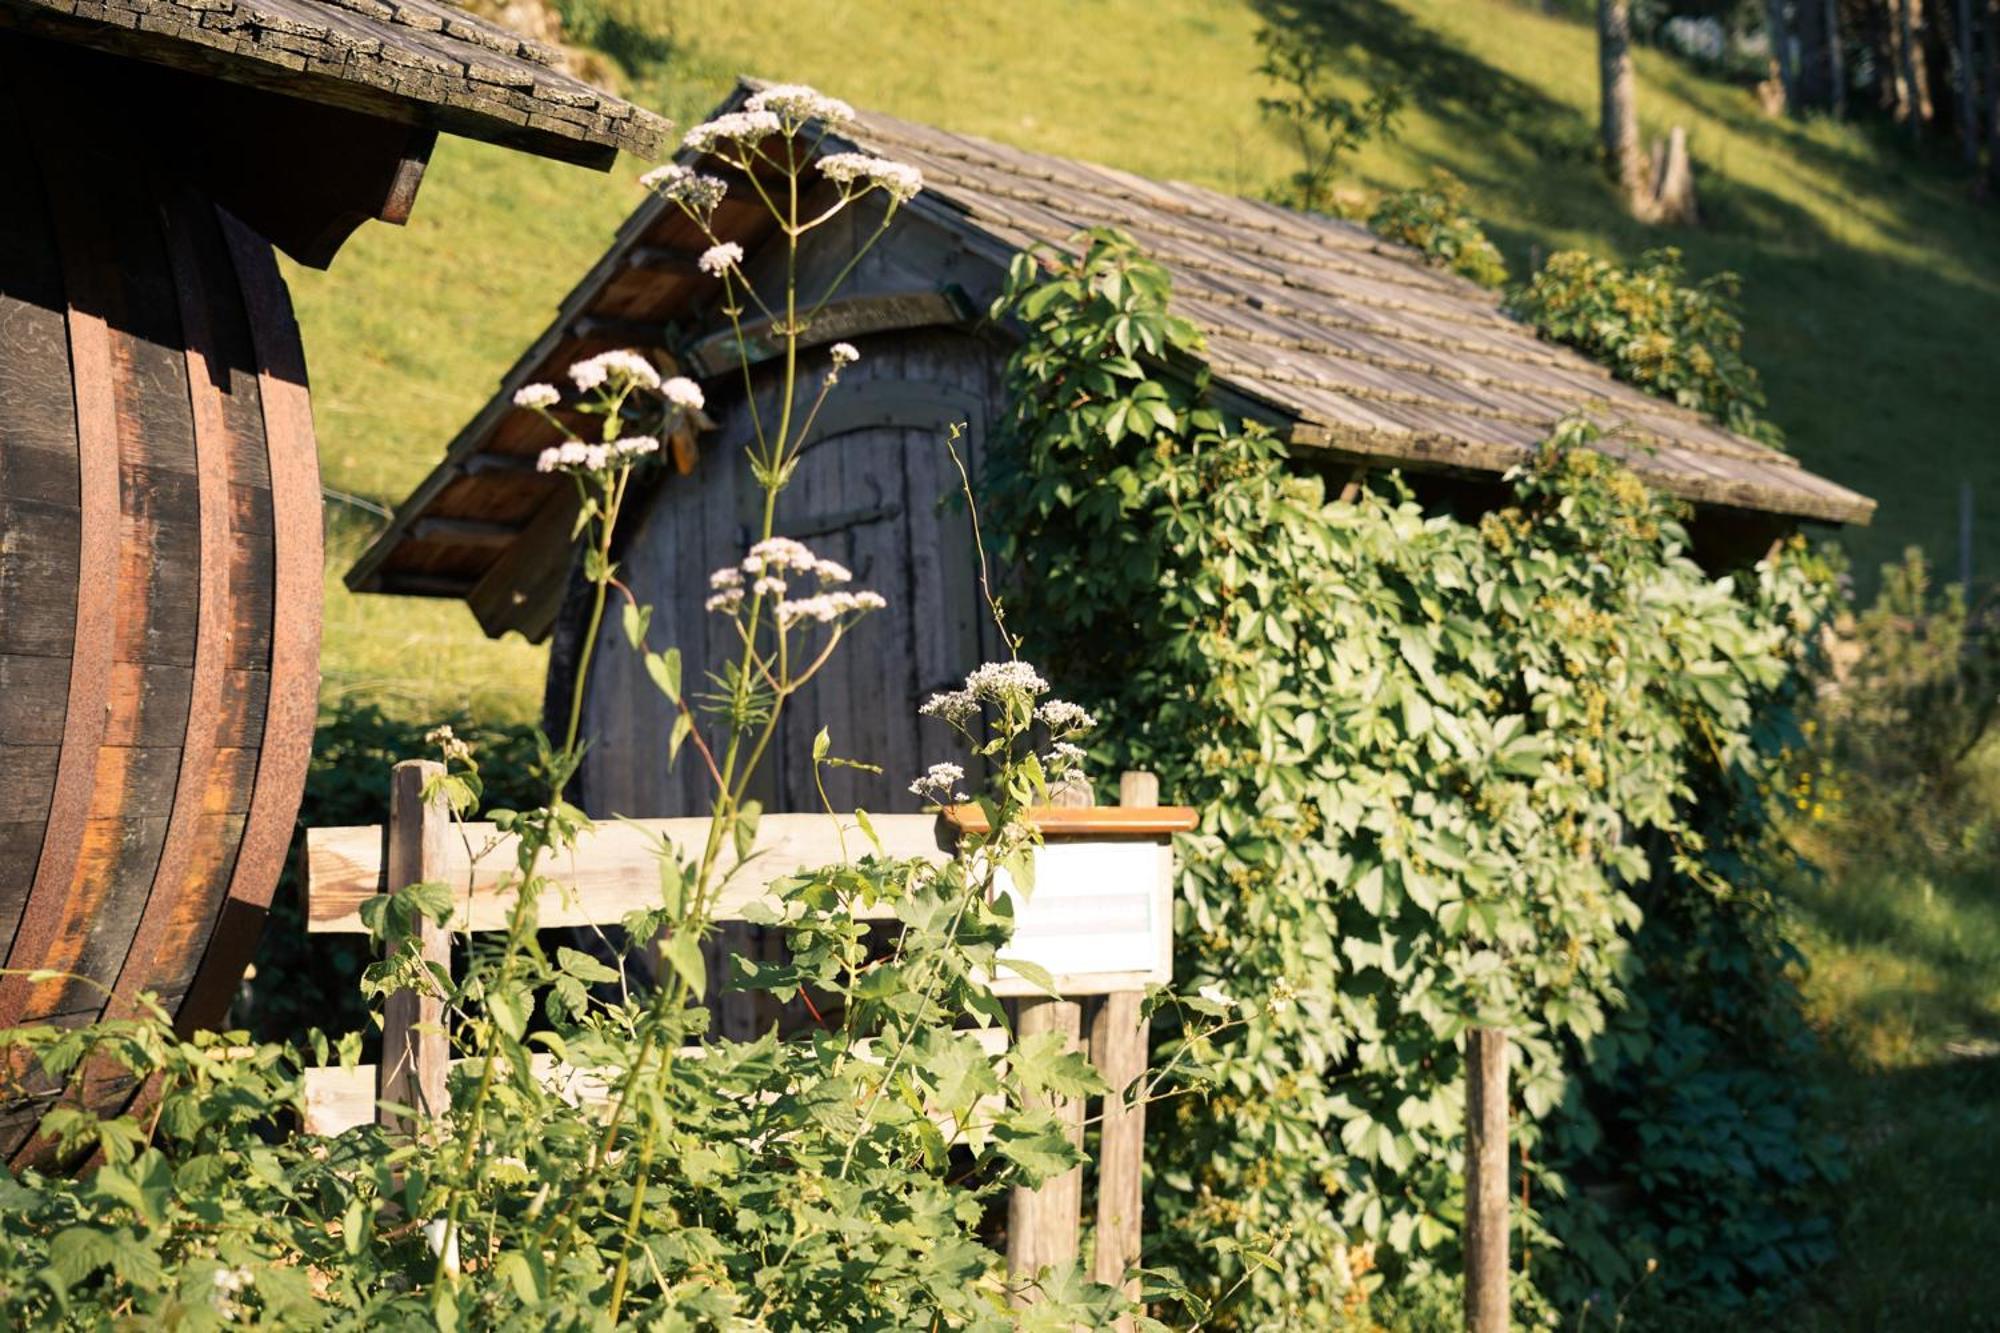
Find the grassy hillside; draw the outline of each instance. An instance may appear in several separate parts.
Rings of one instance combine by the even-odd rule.
[[[2000,412],[2000,378],[1986,372],[2000,320],[2000,213],[1968,203],[1949,163],[1919,161],[1869,128],[1765,120],[1747,90],[1705,78],[1657,52],[1640,53],[1641,111],[1649,136],[1676,122],[1689,126],[1707,224],[1699,230],[1641,228],[1620,216],[1592,161],[1593,39],[1587,25],[1500,0],[1332,0],[1255,4],[1202,0],[1107,0],[926,7],[920,19],[894,0],[769,0],[754,7],[704,0],[593,0],[603,42],[630,57],[637,97],[689,124],[743,71],[814,83],[869,107],[1021,144],[1246,193],[1263,192],[1293,167],[1283,140],[1259,116],[1256,31],[1267,18],[1324,42],[1355,67],[1404,82],[1413,101],[1395,142],[1372,145],[1351,164],[1355,184],[1412,184],[1440,166],[1461,177],[1519,273],[1550,249],[1577,245],[1628,259],[1652,244],[1682,245],[1696,274],[1730,267],[1744,276],[1751,359],[1766,372],[1773,415],[1808,464],[1882,501],[1876,527],[1847,538],[1862,570],[1916,541],[1955,568],[1958,487],[2000,497],[2000,454],[1989,447]],[[409,228],[368,227],[327,274],[292,275],[317,380],[317,412],[328,484],[391,503],[419,478],[635,201],[632,163],[607,178],[452,139],[441,144]],[[501,712],[531,708],[540,655],[523,645],[474,647],[470,616],[447,604],[354,604],[336,591],[329,611],[328,683]],[[1977,569],[2000,573],[2000,512],[1981,517]]]

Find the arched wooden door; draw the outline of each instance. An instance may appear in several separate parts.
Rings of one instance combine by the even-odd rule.
[[[780,504],[776,530],[853,569],[855,587],[880,591],[889,607],[860,621],[817,679],[792,701],[756,794],[771,811],[819,810],[810,761],[811,739],[826,726],[834,754],[881,766],[882,774],[831,768],[823,775],[834,806],[886,812],[919,808],[906,784],[931,761],[958,757],[945,727],[917,719],[915,707],[929,692],[954,686],[998,645],[980,601],[969,519],[957,500],[961,483],[944,444],[953,422],[967,426],[959,451],[977,478],[1001,359],[990,343],[954,330],[928,329],[871,338],[828,402]],[[727,621],[702,610],[708,572],[743,558],[759,501],[741,450],[750,430],[741,401],[726,406],[692,476],[664,478],[632,525],[620,556],[624,577],[641,600],[655,605],[651,642],[682,649],[687,689],[695,691],[740,643]],[[593,739],[582,785],[592,813],[649,816],[699,814],[709,809],[710,787],[689,750],[670,771],[666,761],[671,714],[614,624],[604,631],[587,696],[583,731]],[[560,644],[552,672],[566,671]]]
[[[71,1025],[126,1011],[140,991],[154,991],[184,1029],[219,1020],[247,962],[291,834],[311,745],[317,677],[321,568],[318,481],[302,351],[273,251],[261,238],[152,165],[63,126],[57,101],[31,98],[22,78],[0,82],[0,177],[9,183],[0,218],[0,958],[0,1027],[39,1020]],[[0,1155],[30,1151],[35,1123],[61,1090],[31,1081],[0,1090]],[[131,1088],[99,1081],[92,1103],[115,1106]]]

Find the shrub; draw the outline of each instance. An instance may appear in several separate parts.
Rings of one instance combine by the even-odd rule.
[[[1689,559],[1679,510],[1591,449],[1588,429],[1566,424],[1513,479],[1512,501],[1473,524],[1423,512],[1393,476],[1343,504],[1262,429],[1222,417],[1192,383],[1149,367],[1199,363],[1196,330],[1167,311],[1168,277],[1114,232],[1095,232],[1079,258],[1018,262],[1000,308],[1028,328],[1008,373],[1015,404],[994,457],[994,505],[1012,541],[1029,640],[1106,720],[1100,758],[1152,769],[1205,819],[1185,845],[1177,978],[1230,992],[1259,1015],[1223,1052],[1213,1099],[1182,1104],[1153,1140],[1161,1253],[1195,1273],[1231,1328],[1336,1327],[1387,1277],[1407,1308],[1450,1299],[1462,1212],[1462,1037],[1472,1023],[1509,1026],[1516,1047],[1530,1311],[1576,1310],[1597,1291],[1628,1289],[1657,1258],[1664,1295],[1687,1311],[1777,1297],[1827,1251],[1810,1203],[1824,1171],[1787,1058],[1802,1040],[1769,891],[1769,769],[1793,728],[1797,660],[1825,587],[1794,548],[1740,580],[1710,578]]]
[[[1630,270],[1579,251],[1558,251],[1510,301],[1510,309],[1547,339],[1574,347],[1608,367],[1617,377],[1647,391],[1710,416],[1728,428],[1774,446],[1783,444],[1782,431],[1761,416],[1766,401],[1759,377],[1742,356],[1742,323],[1734,302],[1740,283],[1734,273],[1718,273],[1691,286],[1685,284],[1681,252],[1666,246],[1646,253]]]
[[[1865,613],[1842,619],[1831,641],[1832,671],[1816,716],[1822,732],[1812,752],[1829,760],[1846,799],[1835,801],[1833,813],[1852,823],[1865,823],[1876,852],[1920,845],[1933,854],[1970,852],[1988,845],[1996,825],[1991,796],[1976,758],[2000,714],[2000,616],[1992,605],[1973,610],[1959,585],[1937,589],[1920,549],[1910,548],[1900,563],[1883,566],[1879,593]],[[1815,790],[1807,767],[1796,800],[1824,810],[1826,794]]]
[[[1432,185],[1382,195],[1367,222],[1375,234],[1419,250],[1433,266],[1447,269],[1486,287],[1498,289],[1507,283],[1508,273],[1504,257],[1465,208],[1464,185],[1446,173],[1438,172]]]

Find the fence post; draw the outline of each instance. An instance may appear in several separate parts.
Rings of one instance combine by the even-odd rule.
[[[437,1116],[445,1109],[449,1043],[442,1027],[442,1003],[430,995],[401,989],[389,995],[384,1002],[382,1056],[377,1068],[377,1122],[393,1132],[416,1132],[416,1127],[378,1104],[388,1102],[416,1108],[426,1116]],[[443,878],[450,819],[442,794],[427,802],[423,794],[427,782],[445,771],[436,761],[412,760],[397,763],[393,770],[384,886],[391,892],[423,881]],[[426,918],[419,919],[417,939],[423,960],[450,968],[450,931]],[[391,938],[384,946],[392,951],[400,941]]]
[[[1008,1271],[1011,1279],[1032,1279],[1042,1266],[1073,1262],[1078,1255],[1082,1188],[1081,1165],[1035,1189],[1018,1186],[1010,1190],[1008,1218]],[[1051,998],[1020,999],[1017,1006],[1016,1041],[1047,1030],[1061,1031],[1070,1050],[1082,1045],[1082,1007],[1077,1002]],[[1082,1146],[1085,1099],[1047,1096],[1046,1101],[1064,1123],[1070,1142]],[[1090,807],[1095,801],[1088,784],[1076,783],[1051,792],[1051,801],[1059,806]],[[1022,1306],[1036,1299],[1031,1291],[1017,1289],[1014,1300]]]
[[[1507,1062],[1509,1041],[1503,1029],[1475,1028],[1468,1035],[1466,1081],[1466,1216],[1464,1272],[1466,1325],[1468,1333],[1506,1333],[1509,1323]]]
[[[1097,1203],[1093,1278],[1108,1285],[1124,1287],[1129,1298],[1138,1300],[1141,1283],[1130,1275],[1141,1257],[1145,1109],[1143,1100],[1128,1104],[1126,1098],[1133,1085],[1143,1079],[1148,1067],[1148,1032],[1141,1014],[1141,994],[1128,991],[1104,995],[1092,1022],[1090,1044],[1092,1062],[1111,1087],[1103,1102],[1097,1170]],[[1158,777],[1148,772],[1128,771],[1121,775],[1119,805],[1129,807],[1153,807],[1159,805]],[[1129,1333],[1133,1321],[1127,1315],[1118,1322],[1119,1333]]]

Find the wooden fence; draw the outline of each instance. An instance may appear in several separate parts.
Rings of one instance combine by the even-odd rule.
[[[1149,774],[1127,773],[1115,808],[1055,807],[1033,812],[1041,833],[1034,895],[1020,907],[1010,955],[1041,964],[1054,978],[1058,999],[1003,969],[993,988],[1016,1001],[1015,1036],[1058,1030],[1089,1057],[1113,1091],[1102,1100],[1096,1174],[1095,1278],[1133,1291],[1141,1228],[1144,1107],[1125,1096],[1147,1071],[1149,1050],[1139,1002],[1145,987],[1172,977],[1172,834],[1194,826],[1193,809],[1157,806],[1157,784]],[[458,907],[448,927],[423,922],[418,944],[425,959],[449,968],[451,933],[505,930],[511,903],[516,840],[485,824],[453,825],[440,800],[424,801],[423,787],[439,766],[411,760],[395,767],[389,825],[308,830],[304,872],[309,933],[365,933],[359,909],[369,897],[427,880],[454,885]],[[394,1124],[385,1102],[429,1112],[445,1108],[449,1047],[439,1000],[404,990],[385,1003],[382,1060],[375,1066],[310,1070],[306,1090],[309,1129],[331,1134],[372,1119]],[[615,924],[633,909],[658,905],[658,840],[683,848],[706,842],[706,817],[605,823],[594,828],[546,871],[553,884],[538,904],[542,928]],[[858,854],[869,845],[848,817],[770,813],[761,819],[750,855],[721,891],[716,920],[736,921],[782,877]],[[1032,1190],[1016,1188],[1009,1200],[1008,1265],[1016,1277],[1076,1259],[1080,1250],[1083,1166]],[[945,860],[961,832],[980,828],[975,810],[946,817],[877,814],[870,822],[889,857]],[[603,1097],[605,1087],[591,1073],[547,1062],[539,1068],[567,1094],[587,1101]],[[1082,1098],[1051,1102],[1080,1147],[1088,1109]]]

